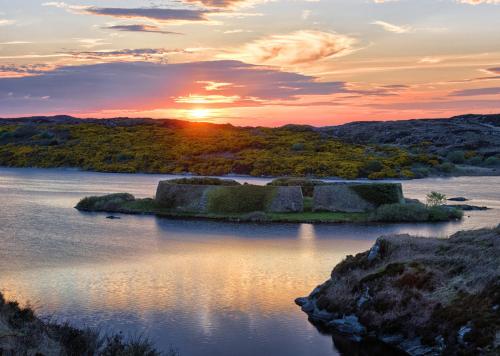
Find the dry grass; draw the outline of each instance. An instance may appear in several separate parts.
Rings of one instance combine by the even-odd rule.
[[[126,340],[120,334],[108,336],[94,329],[79,329],[66,324],[59,324],[49,321],[44,321],[37,317],[29,307],[22,308],[15,302],[6,302],[0,293],[0,355],[25,355],[30,356],[47,355],[74,356],[72,355],[97,356],[152,356],[161,355],[147,339],[141,338]],[[176,350],[170,350],[165,356],[177,356]]]
[[[493,354],[500,351],[495,343],[496,335],[500,330],[500,226],[494,229],[460,232],[447,239],[418,238],[405,235],[380,237],[372,250],[353,256],[349,256],[333,270],[330,280],[323,284],[316,295],[318,307],[340,315],[355,313],[363,325],[380,336],[400,334],[408,339],[419,338],[425,345],[436,346],[436,338],[443,338],[448,353]],[[466,326],[472,328],[461,341],[457,331]],[[359,303],[360,298],[369,295],[367,302]]]

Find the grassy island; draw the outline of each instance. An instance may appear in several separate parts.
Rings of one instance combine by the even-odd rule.
[[[401,186],[397,184],[343,184],[331,186],[333,204],[330,208],[323,197],[326,185],[322,182],[293,180],[293,187],[288,180],[280,179],[272,182],[267,186],[241,185],[235,181],[212,178],[194,178],[159,182],[156,198],[136,199],[133,195],[126,193],[113,194],[97,197],[85,197],[75,206],[79,211],[133,214],[148,214],[173,218],[209,219],[239,222],[279,222],[302,223],[356,223],[379,222],[431,222],[455,220],[462,218],[462,212],[455,208],[444,206],[430,206],[417,202],[406,202],[402,196]],[[321,191],[314,189],[320,185]]]

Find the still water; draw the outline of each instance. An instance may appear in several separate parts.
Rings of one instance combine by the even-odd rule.
[[[494,226],[500,223],[500,177],[470,177],[447,179],[432,179],[404,182],[406,197],[423,199],[429,191],[434,190],[453,196],[465,196],[471,199],[471,204],[490,206],[493,210],[468,213],[462,223],[377,225],[241,224],[163,219],[147,216],[122,216],[122,220],[107,220],[105,214],[80,213],[73,208],[81,197],[116,192],[130,192],[139,197],[153,196],[158,180],[168,176],[91,173],[67,170],[18,169],[0,168],[0,290],[8,297],[33,306],[39,314],[80,326],[99,327],[109,332],[120,332],[132,336],[147,336],[161,349],[176,348],[182,356],[211,355],[288,355],[338,355],[330,336],[321,335],[293,302],[296,297],[307,295],[316,285],[329,278],[330,271],[344,256],[368,249],[381,234],[410,233],[425,236],[445,237],[458,230]],[[264,184],[266,179],[237,178],[251,183]]]

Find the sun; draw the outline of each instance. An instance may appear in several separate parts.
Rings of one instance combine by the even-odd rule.
[[[205,119],[209,117],[210,115],[210,110],[208,109],[191,109],[193,110],[189,110],[188,114],[191,118],[196,119]]]

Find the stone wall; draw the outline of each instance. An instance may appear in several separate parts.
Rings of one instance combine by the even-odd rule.
[[[204,213],[220,213],[224,214],[245,213],[259,211],[263,211],[271,213],[303,212],[303,197],[301,187],[276,187],[249,185],[233,186],[196,185],[182,184],[173,184],[169,181],[161,181],[158,186],[156,194],[156,200],[158,204],[164,208],[179,212]]]
[[[379,206],[385,204],[403,203],[404,201],[401,184],[383,183],[369,183],[365,184],[355,183],[336,183],[334,184],[324,185],[315,187],[313,199],[313,211],[348,212],[352,213],[357,212],[367,212],[373,210]]]
[[[269,212],[281,213],[294,212],[302,212],[304,208],[304,202],[303,195],[301,187],[277,187],[277,190],[268,208]]]
[[[189,185],[181,184],[172,184],[167,181],[161,181],[158,185],[155,199],[160,206],[180,212],[191,212],[206,213],[208,205],[208,192],[218,186]]]

